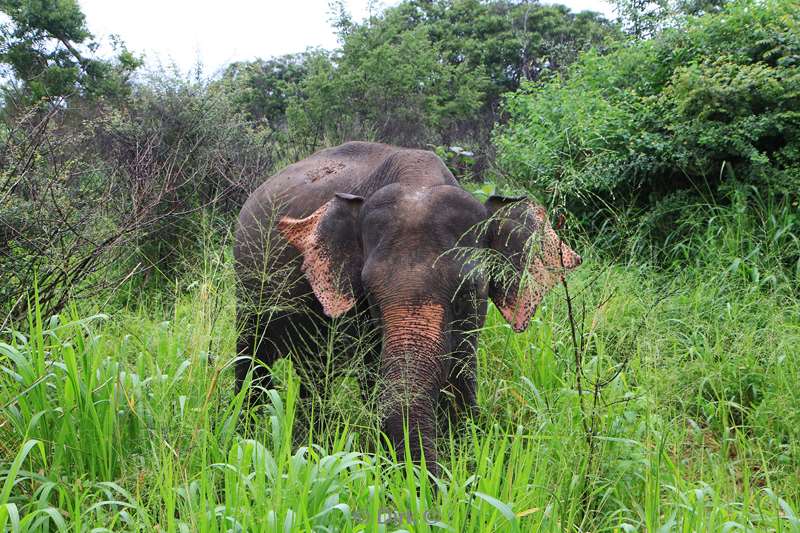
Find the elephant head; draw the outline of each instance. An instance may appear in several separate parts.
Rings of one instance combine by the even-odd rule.
[[[380,363],[383,386],[380,396],[387,434],[395,441],[403,440],[402,420],[407,415],[410,434],[419,431],[420,440],[409,442],[413,454],[419,456],[420,444],[430,465],[435,459],[435,400],[462,352],[475,354],[475,333],[483,324],[489,297],[515,331],[524,331],[546,291],[580,263],[582,259],[561,240],[550,225],[545,210],[526,198],[491,197],[483,204],[458,186],[443,185],[421,189],[393,183],[375,192],[368,199],[340,193],[305,219],[281,218],[279,232],[302,254],[304,273],[325,314],[333,318],[348,312],[359,300],[367,300],[371,311],[382,327],[383,343]],[[459,250],[479,250],[499,260],[503,268],[486,268],[478,253],[455,253]]]

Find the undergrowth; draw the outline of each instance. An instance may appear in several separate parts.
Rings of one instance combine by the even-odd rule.
[[[655,267],[652,261],[609,259],[599,245],[577,244],[585,263],[568,281],[581,330],[584,394],[593,394],[592,379],[613,376],[592,401],[578,398],[574,349],[563,287],[552,290],[526,333],[515,335],[493,308],[479,342],[479,411],[441,440],[442,478],[432,479],[400,460],[405,452],[388,448],[369,409],[360,399],[356,380],[346,377],[327,387],[333,394],[311,406],[298,399],[299,381],[288,361],[275,366],[277,389],[269,391],[266,409],[252,418],[240,417],[243,395],[233,395],[232,356],[235,343],[233,283],[229,253],[209,246],[192,279],[177,283],[169,297],[131,293],[127,305],[110,312],[84,304],[54,318],[43,317],[33,304],[26,327],[2,332],[0,345],[0,531],[429,531],[717,531],[748,530],[800,531],[800,414],[800,300],[791,253],[797,228],[791,205],[764,206],[768,210],[707,206],[693,229],[677,226],[670,259]],[[310,429],[316,416],[325,419],[322,435]],[[774,241],[781,245],[753,255],[749,251]],[[594,439],[591,451],[586,442],[587,419]]]

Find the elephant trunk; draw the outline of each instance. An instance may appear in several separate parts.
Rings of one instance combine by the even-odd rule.
[[[383,333],[383,348],[381,360],[382,389],[380,399],[384,430],[400,454],[404,440],[404,423],[408,424],[408,445],[413,461],[418,462],[424,452],[427,469],[434,474],[438,472],[435,442],[436,434],[436,404],[445,374],[444,361],[447,345],[443,327],[445,312],[444,305],[424,303],[415,305],[403,304],[382,309]]]

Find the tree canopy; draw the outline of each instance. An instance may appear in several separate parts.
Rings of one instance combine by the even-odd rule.
[[[409,145],[449,142],[470,137],[485,141],[495,120],[502,93],[516,90],[523,80],[539,80],[560,71],[576,59],[579,51],[603,45],[612,37],[620,35],[616,27],[595,12],[573,13],[563,6],[504,0],[407,0],[360,23],[354,22],[340,2],[334,11],[333,24],[339,34],[340,48],[328,55],[317,52],[234,65],[225,73],[232,89],[238,90],[254,117],[266,117],[273,124],[287,123],[295,138],[307,139],[310,145],[318,145],[323,139],[372,138]]]
[[[76,0],[0,0],[0,10],[8,15],[10,20],[0,26],[0,63],[7,66],[16,80],[24,86],[17,94],[27,101],[37,102],[43,99],[52,99],[80,93],[95,97],[127,95],[129,75],[142,63],[118,40],[113,40],[117,55],[112,61],[92,57],[98,46],[86,25],[85,17]]]

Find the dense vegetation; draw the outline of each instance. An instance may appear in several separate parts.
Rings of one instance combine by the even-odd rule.
[[[587,12],[575,15],[563,6],[544,6],[507,0],[493,1],[467,0],[434,2],[413,0],[404,2],[361,24],[355,23],[341,7],[333,21],[343,46],[332,54],[320,51],[231,66],[222,81],[238,90],[248,114],[274,125],[286,125],[292,142],[311,148],[343,138],[370,138],[410,146],[419,146],[460,143],[487,145],[489,133],[497,116],[500,94],[517,89],[522,80],[534,80],[560,70],[574,60],[578,52],[603,43],[618,31],[598,14]]]
[[[341,47],[232,65],[215,80],[187,79],[170,72],[143,72],[140,60],[118,43],[115,58],[99,58],[75,0],[1,0],[0,59],[7,74],[0,113],[0,531],[320,531],[392,529],[474,531],[732,531],[800,531],[800,154],[800,11],[793,0],[652,2],[619,0],[620,21],[612,23],[597,15],[513,0],[408,0],[358,23],[338,7],[332,19]],[[272,171],[318,148],[357,137],[435,148],[472,192],[482,198],[496,189],[524,191],[569,216],[563,233],[585,262],[567,284],[551,291],[526,334],[515,335],[492,307],[479,345],[479,412],[442,441],[443,478],[428,480],[384,445],[374,413],[361,402],[355,378],[329,383],[330,397],[307,406],[298,399],[298,379],[288,361],[273,368],[278,384],[262,417],[240,426],[241,397],[232,394],[234,284],[230,248],[231,222],[246,195]],[[321,351],[335,360],[336,339],[317,339]]]
[[[800,12],[792,2],[734,2],[719,15],[693,18],[644,42],[620,43],[607,53],[587,52],[570,68],[569,75],[540,83],[528,82],[522,90],[508,95],[505,105],[511,121],[497,133],[500,167],[530,186],[546,189],[578,210],[597,207],[602,201],[620,206],[637,196],[638,204],[650,209],[667,195],[683,190],[702,190],[714,194],[724,184],[748,184],[772,193],[793,194],[800,189],[800,68]]]

